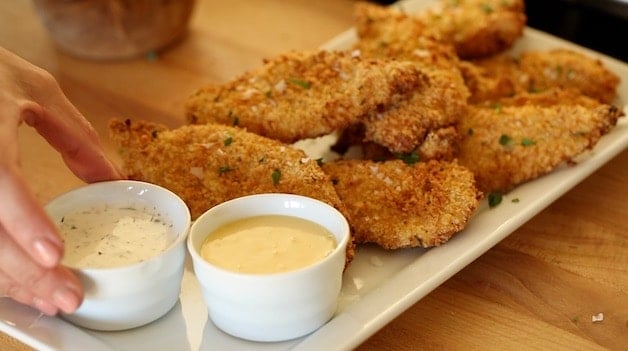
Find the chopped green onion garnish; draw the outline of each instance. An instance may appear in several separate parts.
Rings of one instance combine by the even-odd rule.
[[[398,159],[402,160],[404,163],[409,164],[413,164],[417,163],[420,159],[420,156],[414,152],[410,152],[412,153],[399,153],[395,155]]]
[[[219,169],[219,174],[221,175],[225,173],[234,170],[231,167],[227,166],[220,166]]]
[[[312,85],[308,82],[307,81],[295,78],[290,78],[288,81],[305,89],[309,89],[311,86]]]
[[[531,146],[536,144],[536,141],[533,140],[528,138],[523,138],[521,141],[521,145],[524,146]]]
[[[279,183],[281,175],[281,171],[278,169],[276,169],[272,172],[271,177],[274,185],[276,185]]]
[[[502,134],[499,139],[500,146],[501,145],[507,145],[511,143],[512,141],[511,137],[505,134]]]
[[[490,208],[493,208],[499,205],[502,201],[502,194],[498,192],[490,192],[488,196],[488,203]]]

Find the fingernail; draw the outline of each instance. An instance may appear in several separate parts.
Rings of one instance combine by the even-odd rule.
[[[40,239],[34,242],[33,246],[36,256],[41,264],[47,267],[52,267],[58,264],[61,254],[59,247],[47,239]]]
[[[36,298],[33,298],[33,304],[35,308],[36,308],[43,313],[50,316],[55,315],[58,311],[58,307],[38,297],[34,297]]]
[[[57,307],[59,307],[63,312],[68,313],[72,313],[77,309],[80,304],[80,299],[77,294],[73,292],[70,288],[63,287],[56,290],[53,294],[53,300]]]

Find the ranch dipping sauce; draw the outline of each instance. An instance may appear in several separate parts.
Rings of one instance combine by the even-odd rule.
[[[65,251],[62,262],[66,265],[77,268],[111,268],[129,265],[140,262],[155,256],[166,249],[173,241],[174,237],[171,232],[172,224],[153,209],[141,206],[115,205],[103,205],[79,210],[65,214],[57,225],[64,241]]]
[[[325,228],[320,225],[305,219],[280,215],[268,215],[242,219],[223,225],[209,235],[204,241],[200,250],[201,256],[207,261],[219,267],[236,272],[254,274],[270,274],[291,271],[311,265],[321,260],[332,252],[337,245],[335,237]]]

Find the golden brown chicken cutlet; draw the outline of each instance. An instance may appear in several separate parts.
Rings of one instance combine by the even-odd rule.
[[[381,45],[387,45],[389,40],[397,37],[401,40],[411,40],[418,36],[430,37],[454,46],[459,57],[466,59],[477,58],[493,55],[510,48],[515,41],[522,36],[526,21],[523,2],[519,0],[459,0],[455,1],[447,0],[442,0],[417,13],[408,14],[393,7],[384,7],[363,2],[357,3],[355,11],[358,20],[356,26],[358,35],[362,37],[373,37],[378,36]]]
[[[128,120],[111,120],[110,125],[111,138],[119,147],[125,170],[130,178],[154,183],[169,189],[181,197],[189,207],[194,219],[211,207],[228,200],[242,196],[261,193],[290,193],[312,197],[332,205],[344,214],[348,213],[339,198],[328,175],[322,171],[316,160],[307,158],[304,152],[276,141],[244,131],[243,129],[215,124],[190,125],[170,130],[163,126],[146,122],[132,122]],[[353,244],[348,251],[349,260],[353,257]]]
[[[436,130],[454,126],[465,113],[467,108],[467,104],[454,89],[450,89],[439,84],[428,83],[423,87],[416,91],[409,100],[405,100],[380,112],[374,111],[365,116],[363,120],[365,127],[364,141],[373,142],[384,147],[393,153],[408,153],[416,151],[425,143],[428,135]]]
[[[524,0],[440,0],[428,9],[417,14],[419,18],[423,22],[444,41],[453,43],[459,56],[464,59],[484,57],[500,53],[511,47],[515,41],[521,37],[527,20],[524,10]]]
[[[225,84],[204,87],[190,97],[186,105],[187,120],[193,124],[214,123],[240,126],[251,132],[288,143],[329,134],[345,128],[369,111],[386,106],[410,93],[425,76],[410,63],[390,60],[367,60],[347,52],[332,52],[323,50],[314,52],[290,52],[266,61],[262,67],[248,72]]]
[[[411,152],[401,153],[396,153],[392,152],[383,146],[373,142],[364,141],[364,126],[360,124],[352,126],[339,134],[335,144],[332,146],[332,150],[339,154],[344,158],[352,159],[356,158],[377,161],[381,161],[395,159],[414,159],[423,161],[434,160],[452,161],[457,155],[461,138],[458,128],[454,127],[446,127],[432,130],[427,133],[423,142],[418,148]]]
[[[508,55],[497,55],[492,57],[474,61],[461,61],[459,68],[470,94],[468,99],[468,103],[473,104],[489,104],[506,97],[511,97],[518,93],[527,91],[526,77],[522,77],[518,66],[518,62],[515,58]]]
[[[549,173],[561,164],[573,162],[574,158],[595,146],[601,136],[610,131],[622,114],[615,106],[601,105],[593,108],[576,104],[566,104],[545,106],[524,104],[520,106],[501,106],[493,108],[474,107],[470,109],[469,115],[463,118],[460,128],[464,137],[461,143],[458,158],[459,163],[472,171],[476,178],[478,188],[484,192],[507,192],[517,185]]]
[[[426,76],[408,99],[401,100],[385,109],[370,112],[361,120],[364,125],[364,142],[372,142],[382,146],[393,153],[407,153],[415,151],[425,142],[427,136],[435,130],[453,126],[465,111],[469,94],[458,68],[459,60],[452,46],[421,36],[409,36],[398,28],[401,33],[396,33],[388,26],[377,27],[365,24],[372,20],[369,16],[369,8],[380,13],[382,8],[369,6],[362,7],[356,15],[358,23],[364,23],[357,28],[365,28],[362,31],[358,30],[358,41],[354,47],[362,55],[369,58],[386,58],[413,62]]]
[[[410,164],[397,160],[378,162],[362,160],[342,160],[323,164],[323,169],[332,179],[339,195],[346,206],[357,243],[375,243],[387,249],[394,249],[410,247],[429,247],[441,245],[465,227],[478,205],[481,194],[474,185],[474,176],[470,171],[454,162],[433,161]]]
[[[533,93],[527,92],[522,92],[510,97],[503,98],[493,103],[482,105],[494,108],[499,108],[499,106],[519,106],[530,105],[543,106],[566,105],[578,105],[589,108],[593,108],[598,107],[604,104],[597,100],[582,94],[578,89],[550,88],[542,91]]]
[[[553,87],[577,89],[583,94],[606,104],[612,103],[616,96],[616,92],[619,81],[619,77],[607,69],[599,59],[568,49],[557,49],[545,52],[531,51],[521,54],[519,66],[523,72],[529,79],[528,91],[542,91]]]
[[[480,60],[461,62],[460,69],[471,94],[468,102],[476,104],[498,100],[502,98],[524,93],[538,93],[553,89],[575,90],[582,94],[606,104],[612,103],[616,95],[619,79],[614,73],[610,71],[596,58],[568,49],[556,49],[547,51],[536,51],[524,52],[518,57],[502,55]]]

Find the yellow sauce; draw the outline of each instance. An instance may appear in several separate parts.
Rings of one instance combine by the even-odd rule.
[[[63,216],[58,224],[59,230],[64,241],[65,251],[62,263],[75,268],[109,268],[118,267],[140,262],[155,256],[166,249],[174,239],[171,230],[172,225],[154,210],[140,207],[117,206],[107,206],[103,205],[68,213]]]
[[[229,223],[220,227],[209,235],[202,244],[200,253],[205,260],[219,267],[236,272],[255,274],[264,274],[284,272],[298,269],[316,263],[331,253],[337,245],[335,238],[327,229],[316,223],[303,219],[294,217],[277,215],[268,215],[248,218]]]

